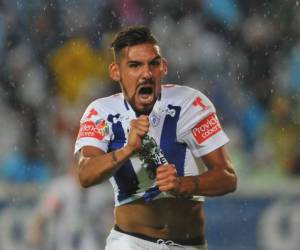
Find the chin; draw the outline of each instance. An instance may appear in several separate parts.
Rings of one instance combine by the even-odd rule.
[[[149,115],[151,113],[153,106],[149,107],[140,109],[137,110],[138,113],[145,115]]]
[[[151,112],[153,108],[154,104],[150,104],[152,105],[149,105],[141,107],[134,107],[134,109],[137,113],[145,115],[149,115]]]

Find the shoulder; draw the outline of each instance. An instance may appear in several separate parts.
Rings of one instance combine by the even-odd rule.
[[[97,108],[104,107],[116,107],[116,105],[121,104],[122,100],[123,100],[122,95],[121,93],[118,93],[107,97],[99,98],[91,102],[88,107],[93,107]],[[113,104],[115,105],[112,105]]]
[[[205,95],[201,92],[200,91],[190,87],[186,86],[179,85],[173,84],[166,84],[162,85],[162,98],[168,102],[168,103],[172,103],[175,102],[178,104],[183,104],[187,102],[189,102],[197,97],[205,97]]]
[[[93,116],[98,116],[96,115],[104,116],[110,113],[121,112],[123,108],[124,110],[124,100],[121,93],[119,93],[107,97],[99,98],[91,102],[87,107],[85,112],[83,116],[83,118],[89,118]]]

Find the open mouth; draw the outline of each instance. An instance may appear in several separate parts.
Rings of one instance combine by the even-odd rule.
[[[140,95],[151,95],[153,92],[153,88],[151,87],[142,87],[141,89],[140,87],[139,94]]]
[[[138,90],[138,97],[140,102],[144,104],[147,104],[152,102],[154,98],[154,89],[152,85],[148,85],[146,86],[141,86]]]

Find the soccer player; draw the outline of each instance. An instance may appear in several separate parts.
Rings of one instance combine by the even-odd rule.
[[[206,96],[197,90],[185,86],[162,84],[162,79],[167,73],[167,62],[161,53],[158,41],[146,26],[132,26],[119,31],[111,44],[115,60],[109,65],[109,72],[112,79],[120,84],[123,93],[95,100],[87,108],[82,118],[79,132],[74,151],[79,155],[78,172],[82,186],[87,187],[98,184],[109,179],[115,192],[115,225],[107,239],[106,250],[157,249],[164,247],[171,249],[207,249],[204,231],[205,218],[203,208],[204,196],[217,196],[232,192],[236,189],[237,179],[229,156],[225,148],[228,138],[224,132],[217,117],[215,108]]]

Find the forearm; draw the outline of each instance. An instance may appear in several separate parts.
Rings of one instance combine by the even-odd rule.
[[[180,181],[179,189],[179,193],[187,193],[191,195],[216,196],[225,194],[231,192],[235,191],[237,184],[237,177],[235,173],[233,165],[227,152],[224,146],[206,155],[201,158],[208,170],[204,173],[198,176],[194,177],[183,177]]]
[[[124,162],[128,160],[133,153],[133,151],[130,147],[126,146],[122,148],[105,154],[89,157],[85,157],[83,156],[80,158],[78,171],[79,177],[80,182],[83,187],[88,187],[100,183],[104,181],[110,177],[122,166]]]
[[[237,181],[236,174],[230,169],[224,169],[220,170],[214,170],[208,171],[198,176],[192,176],[178,177],[178,186],[176,190],[176,194],[184,196],[196,195],[211,196],[216,196],[223,195],[227,193],[232,192],[236,189]]]

